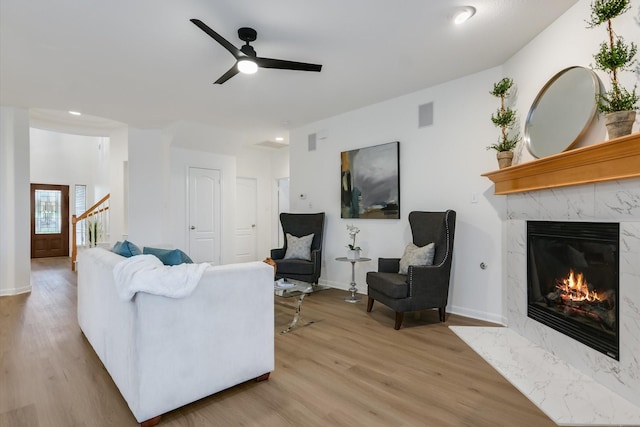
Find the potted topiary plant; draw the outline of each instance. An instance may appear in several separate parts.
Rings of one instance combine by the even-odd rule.
[[[511,166],[513,155],[513,151],[520,139],[519,132],[513,132],[512,129],[516,122],[516,112],[505,104],[505,99],[510,96],[510,90],[513,85],[513,79],[506,77],[494,84],[493,90],[489,93],[501,99],[500,108],[491,117],[492,123],[501,129],[501,133],[498,139],[498,143],[488,146],[487,149],[493,149],[497,151],[497,157],[500,169]]]
[[[631,92],[620,85],[619,78],[619,71],[630,70],[636,62],[635,57],[638,48],[635,43],[626,44],[623,38],[614,32],[612,26],[612,20],[626,12],[630,9],[630,0],[596,0],[591,3],[591,15],[587,28],[593,28],[605,23],[608,35],[608,40],[601,43],[599,51],[594,55],[596,65],[591,67],[606,72],[609,76],[612,85],[607,92],[597,95],[596,100],[599,111],[605,114],[605,123],[610,139],[630,134],[635,119],[639,98],[636,92],[636,84]]]

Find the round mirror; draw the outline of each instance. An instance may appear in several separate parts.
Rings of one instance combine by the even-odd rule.
[[[528,150],[534,157],[539,158],[559,153],[571,148],[581,138],[588,128],[596,114],[596,95],[600,93],[600,81],[598,77],[592,70],[582,67],[575,66],[564,69],[551,78],[540,91],[533,103],[527,117],[525,125],[525,140]]]

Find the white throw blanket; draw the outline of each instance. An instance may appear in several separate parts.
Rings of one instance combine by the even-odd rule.
[[[181,298],[190,295],[197,285],[203,273],[209,265],[208,263],[194,264],[186,263],[173,266],[165,266],[155,255],[136,255],[116,264],[113,271],[116,286],[119,297],[124,300],[131,300],[137,291],[174,298]]]

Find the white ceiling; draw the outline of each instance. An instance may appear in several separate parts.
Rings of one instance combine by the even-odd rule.
[[[200,122],[246,133],[247,144],[271,139],[291,128],[425,88],[501,64],[577,1],[572,0],[168,0],[0,0],[0,104],[47,110],[75,110],[142,128],[161,127],[178,120]],[[232,55],[193,24],[188,19],[197,17],[239,48],[238,27],[247,26],[257,29],[258,39],[252,43],[259,56],[323,64],[321,73],[266,69],[260,69],[256,75],[237,75],[222,85],[211,84],[235,63]],[[452,25],[450,18],[456,7],[472,4],[477,10],[476,16],[463,26]]]

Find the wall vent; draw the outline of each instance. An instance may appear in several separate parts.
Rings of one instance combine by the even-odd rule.
[[[308,151],[314,151],[316,150],[317,134],[315,133],[313,133],[308,135]]]
[[[420,128],[432,125],[433,123],[433,102],[430,102],[419,106],[418,113],[419,124],[418,122],[419,128]]]

